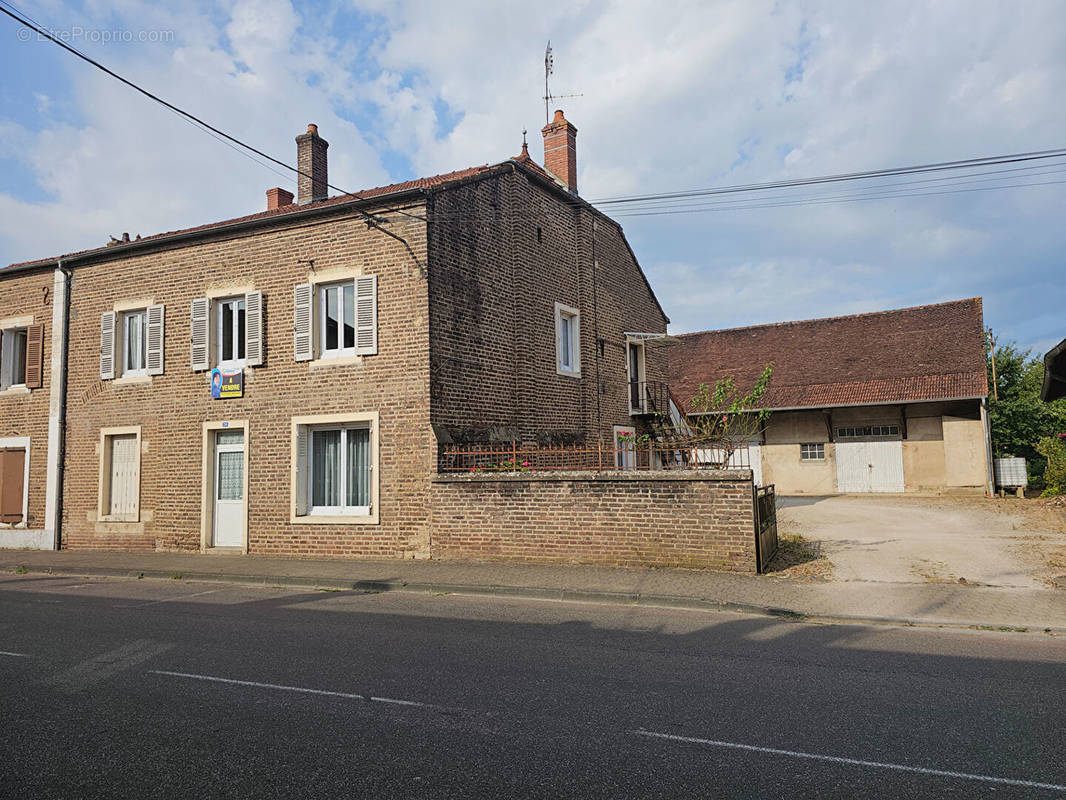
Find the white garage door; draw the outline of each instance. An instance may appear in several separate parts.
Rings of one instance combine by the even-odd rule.
[[[904,492],[902,440],[887,441],[838,441],[835,446],[838,484],[838,491],[844,493],[875,492]]]

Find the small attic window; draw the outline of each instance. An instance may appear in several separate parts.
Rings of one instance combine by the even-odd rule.
[[[538,243],[542,243],[542,228],[538,226],[536,230],[537,234],[537,239]]]

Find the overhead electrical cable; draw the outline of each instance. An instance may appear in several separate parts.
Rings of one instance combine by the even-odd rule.
[[[568,202],[576,206],[586,202],[604,212],[603,206],[617,206],[612,215],[620,217],[697,213],[705,211],[772,208],[950,194],[998,189],[1054,185],[1062,181],[1026,182],[959,189],[954,187],[1009,179],[1013,177],[1032,177],[1062,171],[1052,170],[1021,176],[990,177],[975,181],[965,179],[1042,169],[1052,159],[1066,158],[1066,148],[1053,149],[821,176],[632,196],[612,196],[588,201],[573,199]],[[58,38],[7,0],[0,0],[1,12],[118,81],[171,111],[185,121],[256,163],[291,181],[292,177],[275,169],[275,164],[298,176],[309,177],[306,173],[227,133],[118,74],[90,56]],[[854,193],[834,196],[757,195],[768,190],[788,190],[857,181],[876,181],[883,178],[946,172],[969,171],[963,174],[878,184],[856,189]],[[386,220],[377,215],[394,212],[425,223],[426,217],[390,206],[372,213],[356,208],[369,224],[377,227]],[[444,211],[433,214],[435,219],[483,219],[483,214],[469,211]],[[1045,163],[1002,170],[972,171],[979,168],[1037,161]],[[329,188],[356,200],[370,199],[328,183]],[[942,182],[940,188],[921,185]],[[723,195],[728,197],[721,200],[709,199]]]
[[[19,9],[6,0],[0,0],[0,12],[33,31],[113,78],[192,123],[203,131],[225,140],[278,166],[309,179],[310,175],[227,133],[120,75],[90,56],[58,38]],[[383,220],[361,209],[356,209],[370,225],[378,226]],[[425,221],[423,217],[410,213],[398,208],[381,209],[377,213],[394,212]],[[327,187],[355,199],[365,199],[358,193],[350,192],[328,183]]]

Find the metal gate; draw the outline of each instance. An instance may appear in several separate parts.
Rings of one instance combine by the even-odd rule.
[[[763,487],[755,487],[754,492],[756,564],[758,574],[765,573],[769,564],[778,551],[778,533],[776,517],[776,498],[774,484]]]

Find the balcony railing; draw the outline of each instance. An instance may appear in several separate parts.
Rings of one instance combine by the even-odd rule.
[[[670,394],[668,384],[658,381],[631,381],[629,385],[629,394],[630,412],[634,415],[644,415],[669,414],[669,402]]]

